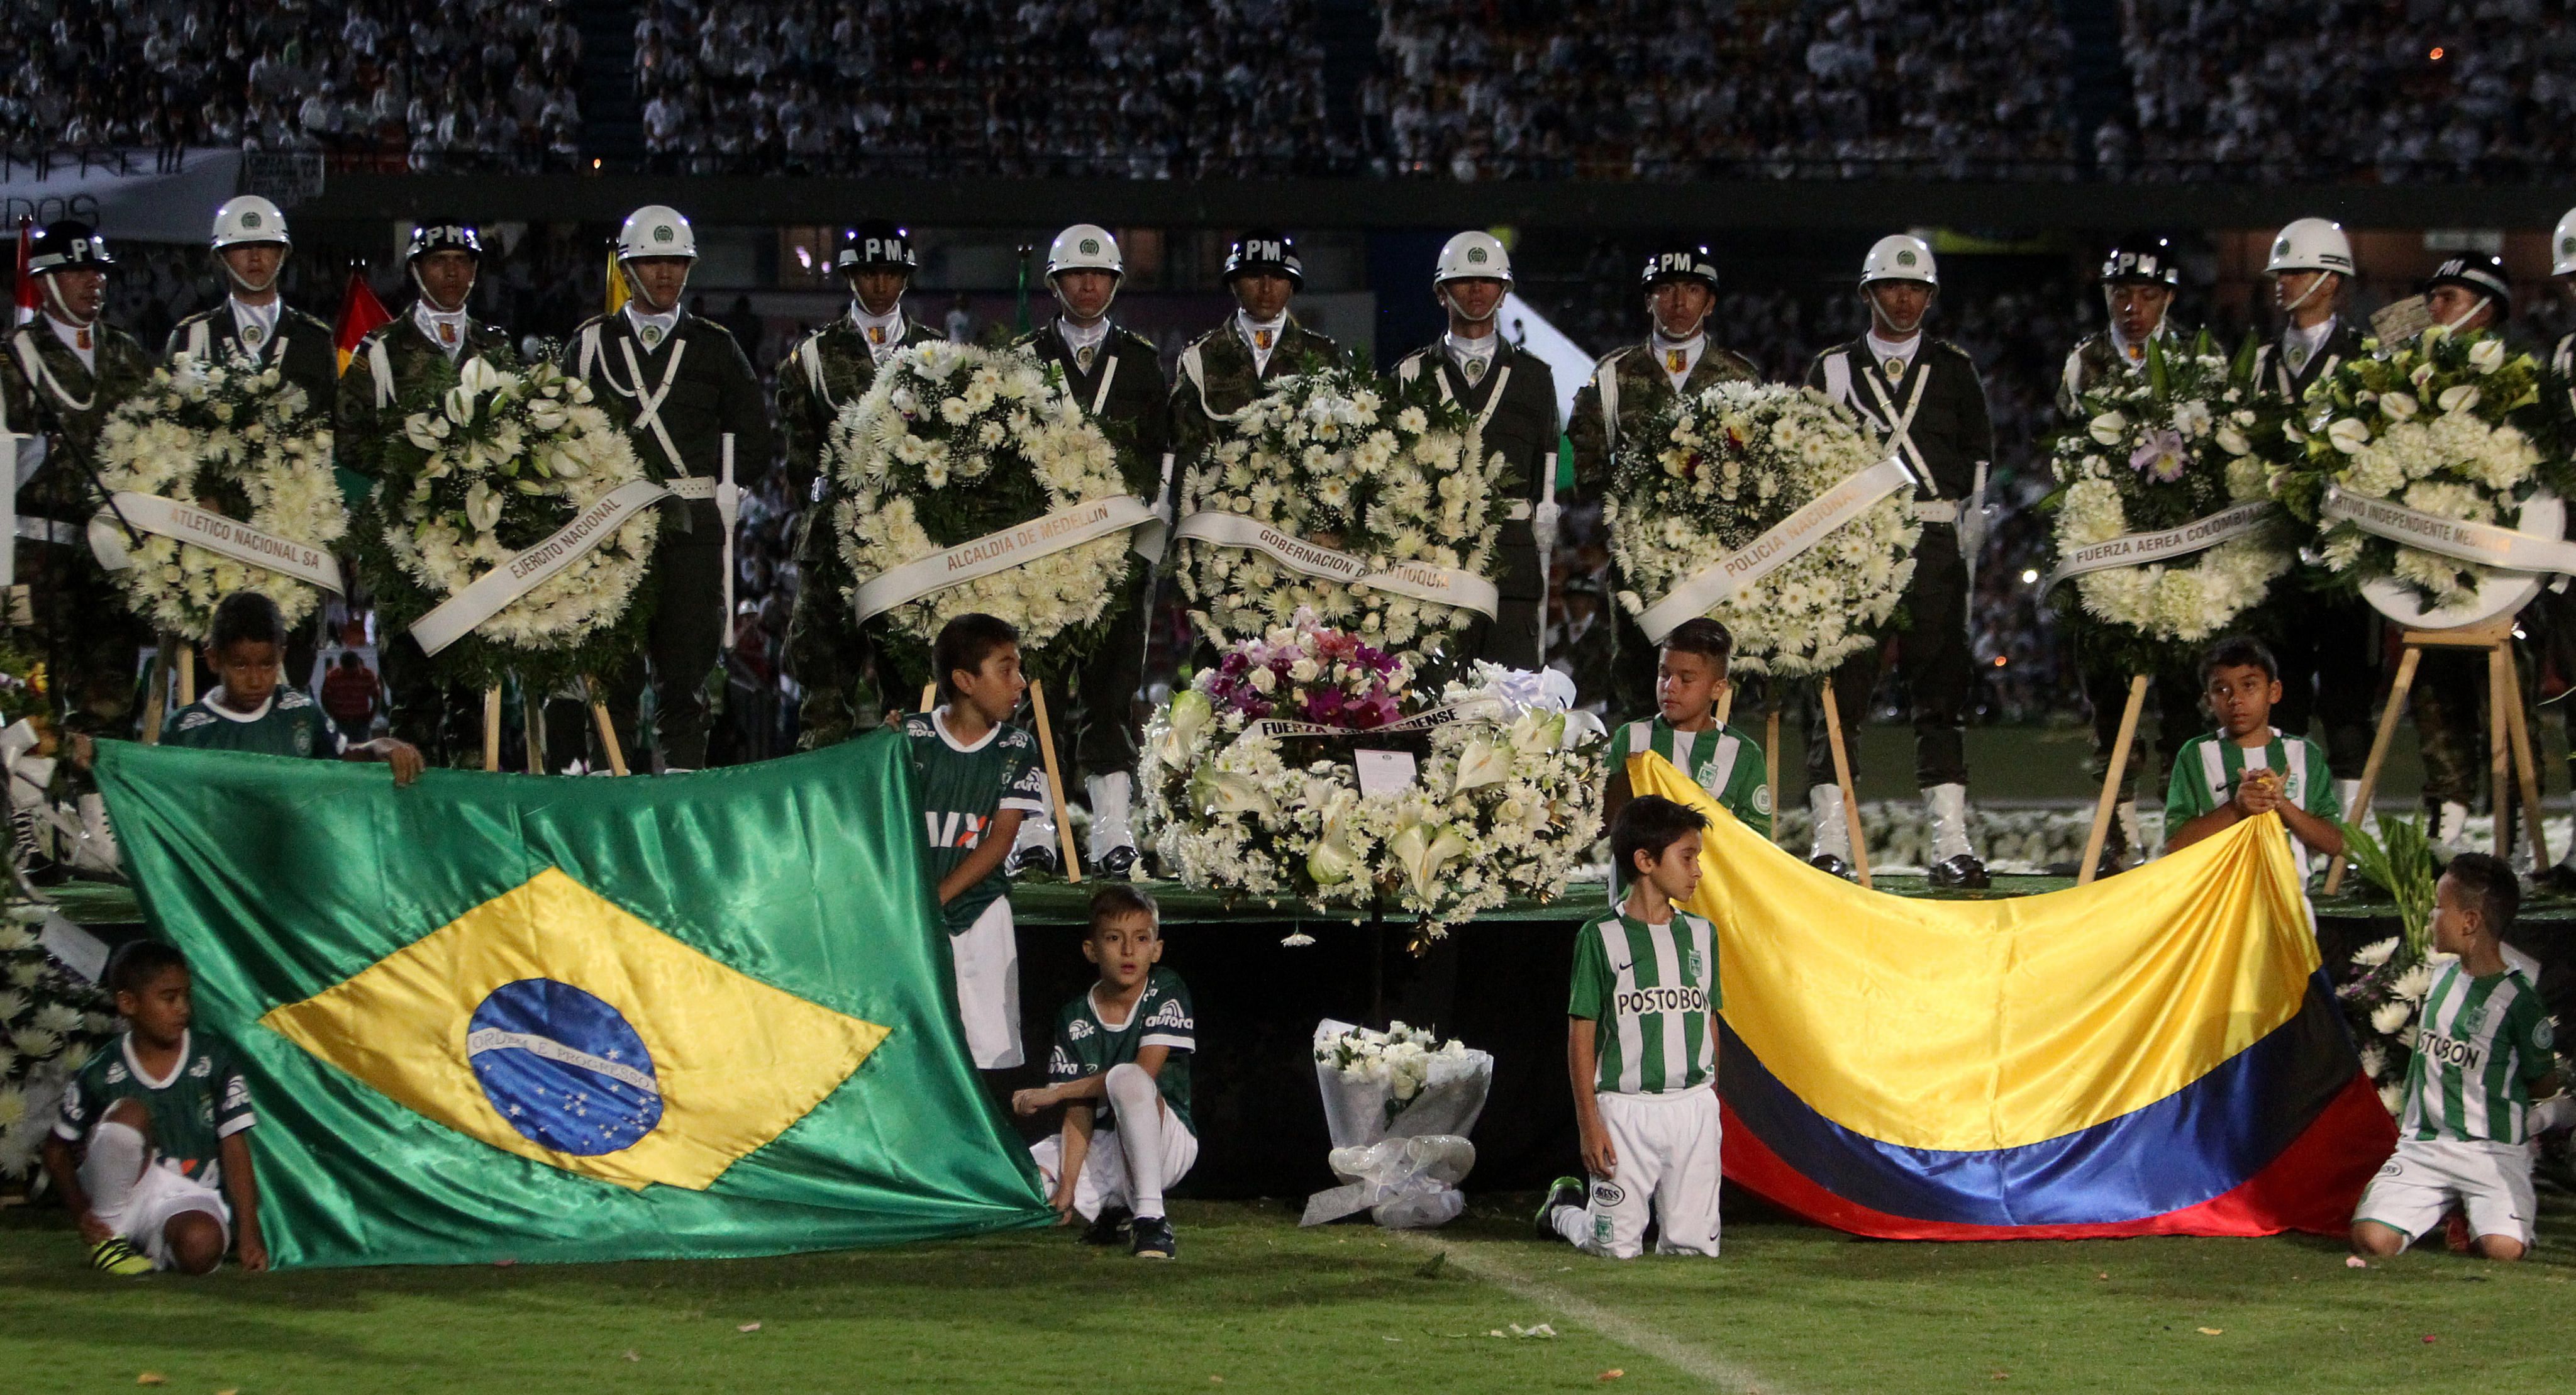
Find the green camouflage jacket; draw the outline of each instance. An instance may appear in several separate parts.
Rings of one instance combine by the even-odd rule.
[[[1598,494],[1608,484],[1616,442],[1641,428],[1651,416],[1677,396],[1669,377],[1656,360],[1652,344],[1640,343],[1619,348],[1597,360],[1591,377],[1576,393],[1566,432],[1573,452],[1578,492]],[[1728,381],[1758,381],[1762,374],[1747,358],[1713,344],[1707,345],[1679,391],[1684,394],[1695,393]],[[1614,389],[1613,408],[1605,412],[1603,385],[1606,379]]]
[[[0,408],[8,431],[23,435],[45,433],[69,447],[49,452],[42,468],[21,487],[18,504],[21,513],[75,523],[84,521],[100,501],[86,469],[95,467],[95,448],[107,419],[117,406],[147,385],[153,365],[140,344],[129,334],[102,321],[94,323],[96,376],[41,318],[9,333],[6,354],[0,356]]]
[[[406,394],[447,358],[442,348],[423,333],[409,310],[369,333],[358,345],[340,379],[335,414],[335,457],[338,465],[372,481],[376,478],[384,439],[401,426],[395,410]],[[469,322],[457,361],[469,355],[485,357],[497,365],[516,363],[516,355],[504,330],[479,322]]]
[[[877,364],[859,329],[845,314],[809,334],[776,365],[774,397],[777,419],[783,436],[790,497],[800,504],[814,499],[813,485],[822,473],[822,458],[831,425],[843,408],[857,401],[873,385]],[[908,318],[900,347],[940,341],[945,336]]]
[[[2062,414],[2072,420],[2084,416],[2079,397],[2113,373],[2127,367],[2107,328],[2084,337],[2069,353],[2062,368],[2057,404]],[[2152,337],[2163,340],[2167,354],[2186,349],[2193,337],[2194,330],[2168,316]]]
[[[1312,363],[1339,368],[1344,360],[1336,341],[1301,325],[1291,313],[1264,370],[1257,368],[1252,349],[1239,335],[1235,316],[1191,343],[1182,353],[1171,391],[1171,447],[1183,469],[1218,439],[1218,417],[1236,413],[1263,395],[1268,381],[1302,371]]]

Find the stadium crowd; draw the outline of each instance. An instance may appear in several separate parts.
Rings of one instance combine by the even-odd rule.
[[[88,6],[64,0],[17,0],[0,10],[0,50],[15,57],[0,74],[0,146],[12,160],[28,162],[102,148],[213,146],[265,151],[320,151],[347,167],[443,172],[525,172],[572,169],[580,153],[579,42],[566,0],[466,0],[433,9],[372,0],[163,0]]]

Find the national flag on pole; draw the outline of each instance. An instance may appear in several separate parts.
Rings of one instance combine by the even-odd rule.
[[[743,1255],[890,1243],[1044,1224],[1052,1219],[1027,1152],[987,1095],[964,1046],[950,988],[949,947],[921,861],[909,753],[890,730],[809,755],[707,774],[610,781],[433,771],[403,790],[379,767],[101,742],[100,775],[152,929],[185,951],[196,977],[197,1029],[219,1034],[243,1059],[261,1122],[252,1135],[270,1249],[280,1264],[466,1263]]]
[[[2395,1146],[2396,1128],[2360,1065],[2324,974],[2283,825],[2266,815],[2103,883],[2033,897],[1953,902],[1888,897],[1817,872],[1737,821],[1667,761],[1648,753],[1628,760],[1631,789],[1683,802],[1709,816],[1699,889],[1685,906],[1717,926],[1722,993],[1719,1062],[1726,1176],[1796,1214],[1855,1233],[1886,1238],[1975,1240],[2344,1232],[2361,1191]]]
[[[609,252],[606,275],[605,314],[614,315],[620,311],[632,294],[623,272],[622,265],[616,250],[613,245]]]
[[[358,347],[368,333],[393,319],[374,293],[362,268],[352,268],[334,334],[338,371],[344,374]]]
[[[32,219],[23,216],[19,221],[13,284],[15,311],[12,325],[30,323],[39,312],[38,293],[31,270],[32,240]]]

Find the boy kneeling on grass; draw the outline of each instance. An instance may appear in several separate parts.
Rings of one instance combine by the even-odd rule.
[[[2242,820],[2277,811],[2287,827],[2301,875],[2307,875],[2310,857],[2331,858],[2343,853],[2339,800],[2322,748],[2304,735],[2287,736],[2268,725],[2272,709],[2283,695],[2276,661],[2265,647],[2251,638],[2236,636],[2219,640],[2203,659],[2204,697],[2220,729],[2191,739],[2176,755],[2166,806],[2167,851],[2174,851],[2215,835]]]
[[[1704,815],[1659,796],[1642,796],[1625,805],[1611,831],[1614,858],[1631,885],[1617,909],[1578,930],[1569,1009],[1568,1057],[1581,1149],[1591,1186],[1572,1176],[1556,1179],[1536,1219],[1540,1236],[1557,1235],[1590,1253],[1623,1259],[1640,1256],[1649,1215],[1659,1226],[1658,1252],[1718,1255],[1722,1116],[1714,1087],[1717,1065],[1718,953],[1712,923],[1677,908],[1698,889]]]
[[[191,975],[182,955],[167,945],[146,939],[121,948],[106,977],[127,1028],[112,1048],[95,1055],[66,1087],[59,1116],[43,1146],[43,1163],[66,1206],[75,1213],[94,1267],[118,1276],[139,1276],[162,1268],[203,1275],[218,1267],[235,1226],[243,1269],[256,1273],[269,1267],[257,1215],[257,1191],[246,1133],[255,1123],[246,1081],[220,1042],[193,1036]]]
[[[1015,1092],[1012,1107],[1023,1117],[1069,1102],[1060,1134],[1040,1141],[1032,1151],[1063,1224],[1078,1216],[1089,1223],[1084,1243],[1116,1244],[1125,1231],[1134,1256],[1171,1259],[1177,1249],[1165,1209],[1163,1190],[1186,1174],[1199,1151],[1190,1111],[1190,1061],[1195,1048],[1195,1021],[1187,990],[1177,972],[1158,966],[1162,951],[1156,903],[1145,892],[1115,883],[1093,894],[1084,954],[1099,970],[1099,980],[1060,1011],[1047,1070],[1050,1086]]]
[[[2442,1222],[2455,1204],[2465,1208],[2475,1254],[2494,1260],[2518,1260],[2533,1243],[2536,1210],[2529,1129],[2532,1099],[2557,1090],[2550,1023],[2533,984],[2502,956],[2502,937],[2519,909],[2520,887],[2509,864],[2486,853],[2460,853],[2438,881],[2430,929],[2434,951],[2458,956],[2439,970],[2419,1008],[2397,1150],[2365,1191],[2355,1213],[2349,1241],[2357,1254],[2391,1257]]]

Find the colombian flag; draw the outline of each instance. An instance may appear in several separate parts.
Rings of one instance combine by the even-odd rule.
[[[252,1134],[273,1253],[281,1264],[449,1263],[742,1255],[887,1243],[1051,1222],[1026,1150],[987,1098],[963,1046],[948,986],[949,950],[913,841],[918,820],[903,738],[891,730],[809,755],[714,773],[597,781],[436,770],[398,791],[383,767],[103,742],[99,771],[148,919],[191,960],[200,1027],[220,1034],[243,1058],[263,1123]]]
[[[1970,1240],[2344,1231],[2361,1190],[2395,1145],[2395,1126],[2363,1075],[2323,973],[2282,825],[2268,816],[2103,883],[2037,897],[1975,901],[1906,899],[1870,892],[1809,867],[1745,828],[1659,756],[1637,755],[1627,765],[1632,788],[1688,804],[1710,816],[1700,889],[1690,906],[1718,927],[1723,995],[1720,1065],[1726,1175],[1796,1214],[1855,1233],[1890,1238]]]

